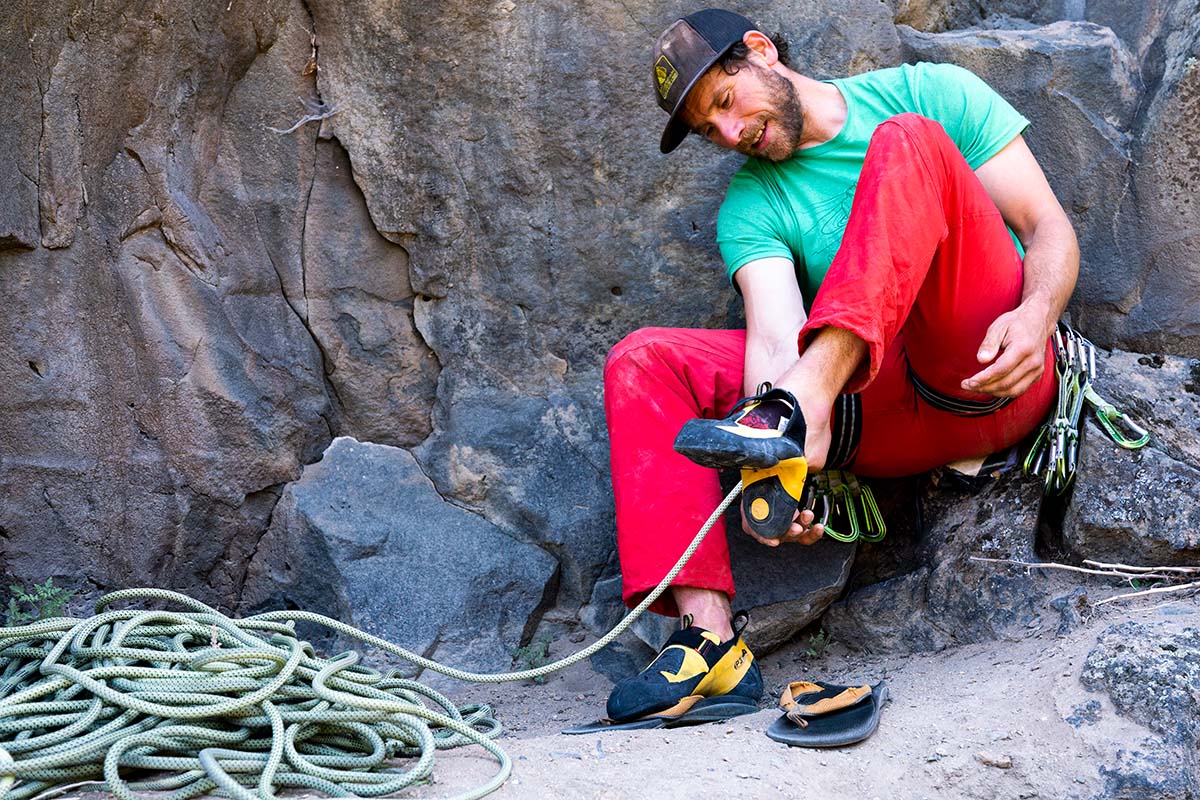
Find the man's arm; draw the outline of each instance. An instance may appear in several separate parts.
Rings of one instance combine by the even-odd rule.
[[[1041,169],[1022,137],[1018,136],[998,153],[978,168],[976,173],[995,204],[1026,250],[1022,301],[1017,308],[998,317],[989,328],[978,352],[978,361],[989,366],[962,382],[963,389],[1001,396],[1018,396],[1040,378],[1043,371],[1046,341],[1066,306],[1077,280],[1079,265],[1078,245],[1071,223],[1049,186]]]
[[[797,341],[799,332],[807,318],[796,279],[793,262],[784,258],[773,257],[755,260],[742,267],[734,274],[744,300],[747,330],[743,390],[746,397],[756,393],[758,385],[764,381],[776,382],[798,359]]]

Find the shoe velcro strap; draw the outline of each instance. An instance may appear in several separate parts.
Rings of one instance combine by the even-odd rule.
[[[801,681],[789,683],[782,693],[779,705],[791,721],[802,727],[807,725],[806,718],[816,717],[859,704],[871,696],[872,690],[870,686],[849,687],[830,697],[828,687],[814,683]]]

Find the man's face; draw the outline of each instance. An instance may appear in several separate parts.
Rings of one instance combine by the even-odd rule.
[[[785,160],[799,147],[803,129],[803,111],[794,86],[785,77],[766,66],[756,64],[753,59],[741,65],[736,75],[729,75],[721,66],[714,66],[699,80],[688,96],[683,113],[684,120],[694,131],[721,146],[751,156],[777,161]]]

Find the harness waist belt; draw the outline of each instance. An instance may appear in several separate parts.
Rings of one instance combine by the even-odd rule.
[[[958,398],[942,393],[922,382],[909,365],[908,374],[918,395],[931,406],[937,409],[961,416],[985,416],[993,413],[1007,405],[1012,401],[1012,397],[996,398],[985,401],[978,401]]]

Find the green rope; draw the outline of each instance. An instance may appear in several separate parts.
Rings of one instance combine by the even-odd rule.
[[[493,741],[503,730],[487,705],[457,706],[443,695],[391,669],[381,672],[361,666],[356,651],[325,659],[295,634],[296,622],[314,624],[375,647],[425,669],[469,682],[497,683],[538,678],[582,661],[617,639],[668,588],[742,489],[740,481],[718,506],[662,581],[605,636],[581,651],[542,667],[505,673],[474,673],[443,665],[329,617],[304,611],[275,611],[235,620],[186,595],[161,589],[127,589],[106,594],[97,601],[92,618],[54,618],[0,631],[0,800],[24,800],[63,791],[74,783],[99,781],[120,800],[133,800],[139,792],[168,792],[165,800],[185,800],[207,794],[244,800],[272,800],[281,788],[297,788],[338,797],[388,795],[431,780],[435,751],[471,745],[482,747],[497,761],[497,771],[487,783],[455,796],[455,800],[476,800],[498,789],[511,774],[511,758]],[[165,603],[179,610],[113,609],[128,601]]]

